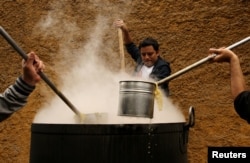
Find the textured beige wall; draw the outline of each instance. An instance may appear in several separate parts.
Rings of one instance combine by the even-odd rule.
[[[56,73],[64,71],[65,67],[62,61],[65,56],[57,55],[60,48],[59,42],[66,41],[71,41],[69,45],[71,49],[76,49],[80,46],[78,42],[85,43],[88,39],[88,31],[94,23],[97,15],[101,15],[109,20],[110,30],[106,31],[104,38],[107,43],[104,53],[100,57],[107,61],[112,60],[108,54],[108,47],[118,52],[116,44],[109,44],[110,40],[117,40],[116,33],[112,26],[112,21],[119,17],[124,19],[130,28],[133,39],[137,43],[145,37],[150,35],[158,39],[161,45],[161,56],[171,63],[172,71],[175,72],[207,56],[207,52],[210,47],[216,47],[227,46],[250,35],[250,2],[246,0],[186,0],[182,1],[166,0],[122,1],[116,0],[94,1],[80,0],[68,1],[10,0],[1,0],[0,5],[0,24],[19,44],[26,51],[35,50],[44,61],[47,67],[45,71],[56,84],[61,85]],[[238,117],[234,110],[230,93],[230,78],[228,64],[206,64],[170,82],[170,87],[173,101],[179,105],[187,118],[189,105],[195,106],[196,116],[196,125],[190,129],[188,152],[188,158],[191,163],[207,162],[207,146],[250,146],[250,134],[249,125]],[[30,98],[26,107],[14,114],[7,120],[0,123],[0,162],[9,163],[24,163],[29,161],[30,134],[30,127],[37,110],[54,95],[42,81]],[[20,73],[20,58],[4,39],[0,39],[0,72],[1,92],[14,81]],[[58,18],[60,23],[71,23],[78,27],[78,32],[71,33],[70,28],[56,29],[50,29],[58,32],[57,37],[53,37],[36,30],[36,25],[50,13],[62,14]],[[250,43],[238,47],[234,51],[240,56],[242,68],[248,85],[250,87]],[[126,62],[127,72],[131,71],[134,64],[126,54]],[[119,69],[119,64],[108,65],[113,69]],[[75,40],[69,40],[74,35]]]

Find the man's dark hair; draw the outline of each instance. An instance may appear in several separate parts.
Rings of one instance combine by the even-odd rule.
[[[141,43],[140,41],[139,48],[140,50],[143,46],[144,47],[152,45],[155,51],[158,51],[159,49],[159,45],[157,41],[158,40],[156,40],[151,37],[149,37],[145,38]]]

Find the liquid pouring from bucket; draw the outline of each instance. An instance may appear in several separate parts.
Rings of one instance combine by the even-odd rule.
[[[48,78],[41,70],[38,74],[40,75],[40,76],[51,89],[62,99],[65,103],[76,115],[76,119],[78,123],[83,123],[87,117],[88,116],[93,117],[91,113],[90,115],[86,114],[86,115],[81,113],[66,97],[62,94]],[[1,34],[4,38],[18,53],[24,60],[27,60],[28,56],[27,55],[17,44],[12,38],[4,29],[4,28],[0,26],[0,32]]]

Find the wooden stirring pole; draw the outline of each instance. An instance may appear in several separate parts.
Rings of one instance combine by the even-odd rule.
[[[125,62],[124,49],[123,36],[122,31],[119,27],[118,29],[118,33],[119,45],[120,58],[121,64],[121,71],[124,72],[125,70]]]
[[[59,96],[78,117],[80,120],[80,122],[83,117],[83,113],[82,115],[79,110],[61,93],[56,87],[48,78],[41,70],[39,73],[40,76],[51,89]],[[0,26],[0,33],[5,39],[18,53],[24,60],[27,60],[28,56],[27,55],[17,44],[12,38],[4,29],[4,28]]]

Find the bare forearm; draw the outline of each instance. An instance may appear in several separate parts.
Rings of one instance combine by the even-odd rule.
[[[240,64],[238,57],[235,56],[231,58],[230,62],[231,78],[231,89],[233,98],[235,99],[239,93],[240,93],[246,89],[246,86],[243,74],[241,69]]]
[[[116,27],[121,29],[123,34],[123,38],[124,44],[128,44],[132,43],[132,41],[131,37],[129,33],[129,31],[126,25],[122,19],[119,19],[115,21],[114,24]]]
[[[132,39],[130,35],[128,30],[127,29],[123,29],[122,27],[123,34],[124,44],[128,44],[132,43]]]

